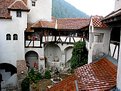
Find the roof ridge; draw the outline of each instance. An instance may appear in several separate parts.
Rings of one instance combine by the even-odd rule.
[[[24,5],[28,8],[24,1],[22,0],[21,0]]]
[[[89,18],[57,18],[57,20],[60,19],[91,19]]]
[[[15,0],[12,4],[7,7],[9,8],[13,6],[11,5],[13,5],[19,0]]]
[[[28,8],[26,4],[25,4],[23,0],[15,0],[12,4],[7,7],[10,8],[15,4],[20,1],[26,8]]]

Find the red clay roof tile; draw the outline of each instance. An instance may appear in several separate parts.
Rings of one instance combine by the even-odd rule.
[[[76,87],[75,82],[76,79],[74,75],[72,75],[68,77],[61,81],[61,82],[54,85],[50,88],[47,88],[47,91],[76,91]]]
[[[102,22],[103,17],[101,16],[93,16],[92,18],[93,26],[99,28],[107,28],[108,26]]]
[[[8,9],[9,6],[15,2],[15,0],[0,0],[0,19],[11,19],[10,13]],[[22,1],[18,1],[16,2],[18,3],[14,5],[10,8],[18,9],[27,10],[26,6],[25,5],[24,3],[23,5]],[[21,2],[21,3],[19,3],[17,2]],[[20,5],[19,6],[19,4],[20,4]]]
[[[85,66],[80,67],[75,70],[75,74],[77,77],[79,89],[79,91],[103,91],[107,90],[106,91],[111,89],[112,88],[116,85],[116,81],[117,67],[105,58],[102,59],[94,63],[83,65]]]
[[[61,83],[56,84],[50,88],[49,87],[47,91],[76,91],[76,86],[74,82],[76,79],[78,83],[78,87],[79,91],[107,91],[111,89],[116,86],[116,81],[117,67],[115,65],[105,58],[104,58],[94,63],[88,64],[87,64],[76,69],[75,71],[75,75],[73,77],[73,75],[67,78],[60,82]]]
[[[11,4],[8,8],[10,10],[16,10],[29,11],[29,10],[24,2],[20,0],[17,0]]]
[[[23,0],[23,1],[27,6],[27,0]]]
[[[86,19],[85,17],[85,19],[81,18],[65,18],[61,19],[57,19],[57,21],[58,27],[57,25],[58,29],[80,29],[89,25],[89,23],[90,19]]]
[[[36,23],[31,27],[34,28],[48,28],[61,29],[77,29],[75,30],[80,29],[84,27],[89,25],[89,23],[90,19],[86,19],[76,18],[64,18],[62,19],[54,19],[51,21],[40,21]]]
[[[55,28],[55,23],[56,25],[55,20],[50,21],[46,21],[40,20],[42,21],[39,21],[31,26],[33,28]]]
[[[8,11],[8,6],[12,4],[15,0],[0,0],[0,18],[5,18],[5,19],[9,18],[7,19],[11,18],[11,17]]]

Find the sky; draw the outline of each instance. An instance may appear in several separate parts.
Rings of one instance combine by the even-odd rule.
[[[77,8],[78,9],[82,11],[88,15],[92,16],[90,15],[96,15],[105,16],[112,12],[114,10],[115,0],[64,0],[66,1]]]

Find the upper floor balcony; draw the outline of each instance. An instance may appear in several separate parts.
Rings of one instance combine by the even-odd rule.
[[[83,40],[84,39],[80,37],[66,36],[44,36],[40,38],[41,37],[37,38],[37,36],[34,37],[36,38],[29,39],[25,39],[25,47],[28,48],[41,48],[43,45],[44,44],[51,42],[55,43],[66,44],[72,44],[76,42],[81,40],[82,42]]]

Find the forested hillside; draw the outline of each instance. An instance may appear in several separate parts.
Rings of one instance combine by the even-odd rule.
[[[80,18],[90,17],[83,12],[77,9],[73,6],[64,0],[51,0],[53,1],[52,4],[53,5],[52,8],[52,16],[56,17],[57,18],[79,18],[82,17]]]

